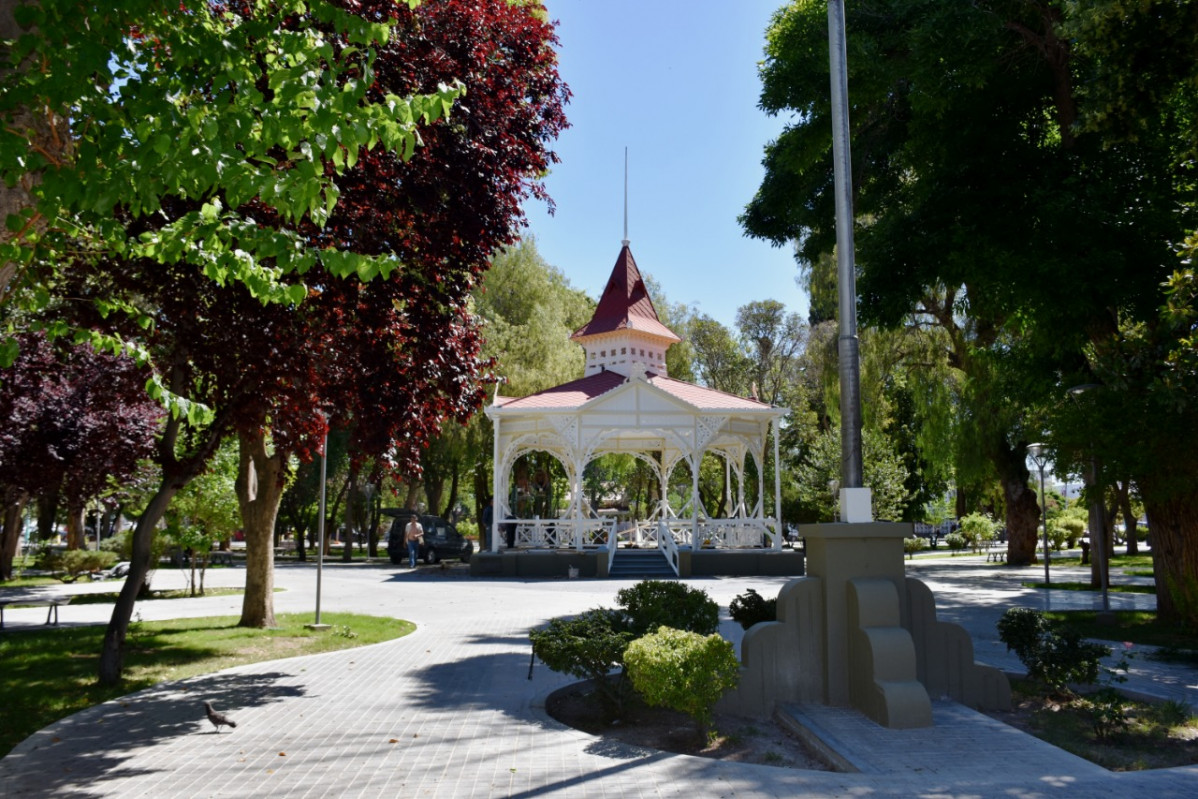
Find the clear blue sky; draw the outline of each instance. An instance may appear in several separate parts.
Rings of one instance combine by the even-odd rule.
[[[548,216],[544,203],[528,202],[529,234],[536,237],[539,253],[575,286],[597,299],[617,257],[623,235],[625,146],[629,150],[628,231],[632,252],[642,272],[656,278],[670,303],[687,303],[731,328],[739,306],[755,300],[776,299],[806,317],[808,300],[796,283],[797,269],[789,247],[777,248],[745,236],[736,220],[761,183],[763,147],[781,131],[785,120],[768,117],[756,107],[761,88],[756,69],[763,56],[766,27],[782,0],[544,0],[552,19],[559,21],[559,73],[574,93],[566,112],[571,124],[554,146],[562,161],[547,178],[546,185],[557,206],[556,216]]]

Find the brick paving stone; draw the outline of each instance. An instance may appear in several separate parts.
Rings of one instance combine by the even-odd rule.
[[[552,617],[612,603],[621,581],[470,580],[457,571],[325,564],[322,608],[392,615],[414,621],[419,629],[404,639],[359,649],[252,665],[149,689],[63,719],[25,741],[0,762],[0,797],[414,797],[444,799],[467,797],[686,797],[977,797],[1162,797],[1198,797],[1198,767],[1114,775],[951,703],[936,702],[932,730],[884,730],[850,711],[833,708],[801,708],[864,765],[862,773],[842,774],[727,763],[609,744],[559,724],[543,714],[542,698],[571,679],[536,664],[529,680],[528,630]],[[969,562],[927,565],[916,560],[909,569],[934,587],[942,620],[964,624],[975,637],[979,659],[1007,669],[1018,663],[997,643],[992,624],[1007,606],[1093,602],[1091,595],[1022,589],[1009,571]],[[1198,689],[1195,671],[1146,662],[1134,664],[1136,687],[1190,700]],[[313,608],[312,567],[282,564],[277,571],[276,612],[304,612]],[[222,597],[140,603],[144,619],[236,613],[239,605]],[[722,607],[749,586],[767,592],[782,586],[782,578],[713,578],[689,582],[708,591]],[[202,716],[201,698],[210,698],[240,724],[217,734]],[[110,606],[74,606],[63,624],[106,623]],[[211,571],[208,585],[237,584],[241,569]],[[725,621],[720,630],[737,641],[740,628]],[[16,617],[13,624],[33,626],[37,619]],[[1142,594],[1119,602],[1144,603]]]

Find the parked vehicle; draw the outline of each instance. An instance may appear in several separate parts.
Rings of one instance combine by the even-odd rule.
[[[424,531],[423,542],[420,547],[418,557],[427,564],[434,564],[444,559],[460,559],[463,563],[468,562],[474,550],[473,542],[461,535],[453,524],[437,516],[420,514],[418,518]],[[407,562],[408,552],[404,537],[404,531],[410,517],[410,512],[399,510],[384,510],[383,513],[394,517],[388,533],[387,548],[391,563],[398,565]]]

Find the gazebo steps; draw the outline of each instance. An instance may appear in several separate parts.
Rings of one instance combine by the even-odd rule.
[[[608,576],[612,578],[645,578],[676,579],[677,575],[660,549],[621,549],[617,550],[611,563]]]

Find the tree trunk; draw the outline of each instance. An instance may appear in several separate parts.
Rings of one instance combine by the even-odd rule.
[[[1198,487],[1191,486],[1184,495],[1166,500],[1153,500],[1149,486],[1141,482],[1149,525],[1150,538],[1157,592],[1157,612],[1159,621],[1182,626],[1192,633],[1198,631]]]
[[[3,528],[0,532],[0,582],[8,581],[13,578],[13,565],[23,530],[22,521],[25,507],[29,497],[25,491],[11,487],[5,487],[4,494]]]
[[[460,479],[460,471],[459,464],[456,460],[451,468],[449,496],[444,506],[444,511],[441,515],[448,520],[452,520],[452,511],[458,500],[458,496]]]
[[[360,470],[351,463],[347,483],[347,493],[345,509],[345,539],[343,543],[342,562],[352,562],[352,549],[355,536],[360,524],[359,516],[361,492],[359,482]]]
[[[441,497],[443,493],[443,485],[440,479],[432,479],[430,478],[423,481],[427,502],[428,511],[433,514],[439,513]]]
[[[1001,481],[1006,505],[1006,523],[1008,535],[1007,563],[1012,566],[1026,566],[1036,562],[1037,531],[1040,520],[1040,507],[1037,494],[1028,487],[1028,473],[1025,468],[1022,473],[1003,477]]]
[[[134,528],[132,535],[132,550],[129,571],[118,597],[102,643],[98,673],[99,684],[114,685],[120,682],[123,666],[124,643],[136,600],[141,593],[151,566],[152,545],[156,529],[174,496],[187,483],[164,476],[159,488],[150,500]]]
[[[241,512],[246,544],[246,582],[240,627],[271,628],[276,626],[273,605],[273,533],[284,486],[285,458],[278,452],[272,455],[267,453],[265,432],[239,434],[239,469],[235,486]]]
[[[324,530],[323,552],[327,558],[330,548],[330,542],[336,530],[336,521],[341,512],[341,503],[345,500],[348,484],[348,480],[342,483],[337,493],[333,498],[331,503],[327,503]]]
[[[85,530],[85,505],[69,502],[67,513],[67,546],[69,550],[87,549]]]
[[[1118,497],[1120,511],[1124,521],[1126,545],[1126,555],[1138,555],[1138,521],[1131,507],[1131,485],[1129,480],[1124,480],[1117,483]]]
[[[299,562],[307,562],[307,539],[310,532],[310,524],[306,523],[301,527],[294,527],[296,548],[296,555]]]
[[[59,491],[55,489],[37,497],[38,526],[38,541],[47,542],[55,537],[56,521],[59,499]]]
[[[380,534],[382,494],[382,485],[377,485],[371,496],[371,502],[368,526],[368,558],[378,558],[378,546]]]

